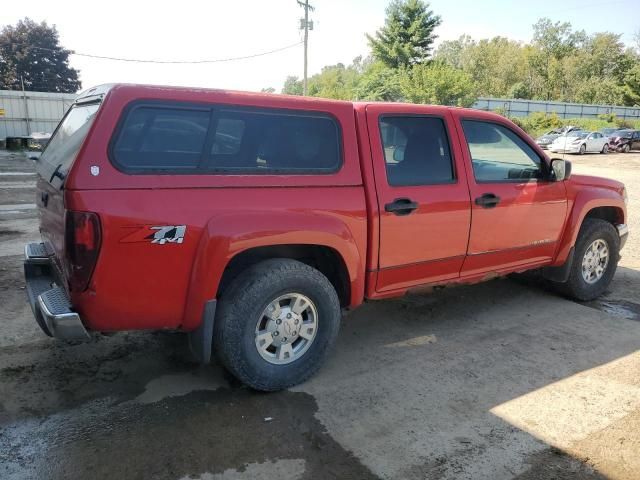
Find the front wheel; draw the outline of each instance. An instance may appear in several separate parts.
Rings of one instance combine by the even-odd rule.
[[[623,153],[629,153],[630,149],[630,145],[629,144],[625,144],[622,149]]]
[[[336,292],[329,280],[319,271],[303,263],[289,259],[270,259],[252,266],[238,276],[221,295],[214,328],[214,349],[226,369],[246,385],[260,391],[275,391],[287,388],[302,382],[312,376],[321,366],[336,338],[339,329],[341,313],[339,300]]]
[[[581,155],[585,154],[586,150],[586,145],[584,144],[582,144],[579,149],[579,154]]]
[[[593,300],[604,293],[614,276],[619,258],[620,243],[617,231],[612,224],[604,220],[587,218],[583,223],[575,246],[574,255],[570,276],[564,287],[565,292],[576,300],[587,301]]]

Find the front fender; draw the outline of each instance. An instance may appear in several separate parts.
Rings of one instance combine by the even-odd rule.
[[[619,209],[623,214],[623,224],[626,219],[626,207],[622,198],[616,191],[606,188],[601,188],[591,187],[587,189],[578,190],[573,199],[569,198],[571,212],[567,219],[561,241],[558,247],[555,260],[552,265],[556,266],[564,264],[567,259],[571,249],[575,245],[580,229],[585,218],[591,210],[601,207],[613,207]]]
[[[314,212],[251,212],[219,214],[211,218],[203,230],[194,260],[182,329],[189,331],[200,325],[204,304],[215,297],[225,268],[236,255],[251,248],[279,245],[318,245],[332,248],[341,256],[347,268],[351,287],[351,307],[361,303],[364,293],[364,262],[366,247],[366,220],[352,217],[343,217],[337,214],[321,214]]]

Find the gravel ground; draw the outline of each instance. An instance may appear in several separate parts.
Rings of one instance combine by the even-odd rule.
[[[500,279],[476,286],[447,289],[430,295],[369,303],[345,317],[338,344],[326,367],[312,380],[290,391],[261,395],[240,386],[217,365],[202,368],[189,362],[183,335],[162,333],[127,333],[98,338],[92,343],[69,345],[52,341],[39,331],[26,304],[21,264],[23,243],[38,239],[36,213],[29,205],[33,203],[33,165],[26,158],[0,153],[0,359],[0,478],[4,480],[31,479],[280,479],[373,478],[398,479],[640,479],[640,216],[640,154],[572,157],[575,172],[613,177],[628,184],[631,236],[613,284],[602,299],[583,305],[558,297],[539,285]]]

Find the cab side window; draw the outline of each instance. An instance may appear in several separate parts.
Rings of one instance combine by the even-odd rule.
[[[455,179],[449,143],[444,123],[441,118],[433,117],[405,116],[385,116],[380,119],[380,130],[383,146],[388,184],[394,186],[430,185],[452,183]]]
[[[503,126],[495,123],[473,120],[462,120],[464,132],[472,160],[474,175],[477,182],[503,182],[526,181],[544,178],[543,162],[536,152],[514,132]]]

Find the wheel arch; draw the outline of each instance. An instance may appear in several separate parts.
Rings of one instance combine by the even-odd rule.
[[[626,209],[623,200],[611,190],[599,189],[596,191],[591,191],[580,194],[575,199],[571,213],[568,217],[563,236],[559,246],[553,266],[562,265],[567,259],[571,250],[575,245],[580,230],[586,218],[595,218],[604,220],[614,225],[621,224],[626,222]]]
[[[211,219],[202,233],[193,265],[182,328],[190,331],[200,325],[203,308],[206,302],[215,298],[241,271],[258,262],[270,258],[292,258],[316,268],[324,274],[335,287],[343,307],[355,307],[364,300],[364,259],[366,255],[366,224],[361,235],[354,235],[348,225],[337,217],[287,212],[280,214],[270,214],[266,219],[264,214],[257,213]]]
[[[351,287],[348,270],[343,258],[335,249],[324,245],[310,244],[280,244],[255,247],[241,251],[232,258],[225,267],[216,292],[216,299],[220,296],[232,281],[241,273],[251,266],[268,259],[277,258],[283,258],[296,260],[315,268],[327,277],[336,290],[342,307],[347,307],[351,301]]]

